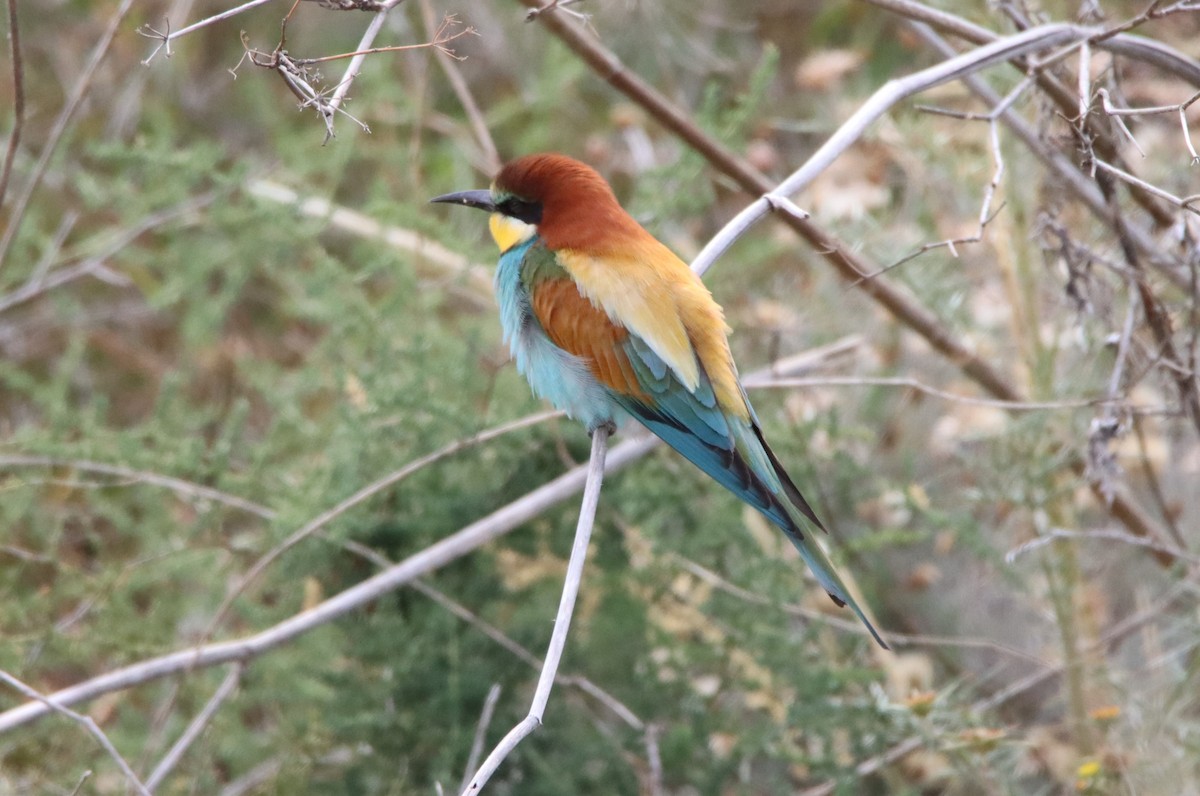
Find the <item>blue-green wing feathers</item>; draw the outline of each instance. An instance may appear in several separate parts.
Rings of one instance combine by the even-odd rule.
[[[832,599],[839,605],[848,605],[860,617],[878,643],[887,647],[861,609],[816,541],[806,539],[803,524],[826,530],[764,439],[752,409],[749,420],[724,412],[717,402],[709,379],[701,367],[699,384],[694,392],[687,391],[661,359],[643,342],[632,334],[624,343],[626,356],[644,396],[613,394],[613,400],[693,464],[781,528]]]

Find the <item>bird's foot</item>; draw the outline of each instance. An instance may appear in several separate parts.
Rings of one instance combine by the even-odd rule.
[[[594,437],[595,432],[600,429],[604,429],[606,432],[606,436],[610,437],[616,433],[617,427],[615,422],[611,419],[605,421],[594,423],[588,427],[588,433],[589,437]]]

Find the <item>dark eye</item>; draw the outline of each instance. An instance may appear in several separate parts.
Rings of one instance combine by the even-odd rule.
[[[509,197],[497,205],[497,209],[505,215],[533,225],[540,223],[542,216],[542,207],[540,203],[527,201],[516,197]]]

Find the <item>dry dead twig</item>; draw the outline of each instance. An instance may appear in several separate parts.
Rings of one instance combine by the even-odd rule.
[[[286,31],[288,22],[300,2],[295,0],[282,20],[279,41],[270,52],[251,47],[247,33],[242,30],[243,57],[230,71],[235,77],[241,64],[247,60],[259,67],[275,71],[300,102],[300,109],[313,108],[322,119],[326,129],[325,143],[335,136],[334,121],[339,113],[352,120],[365,132],[371,132],[367,124],[343,109],[350,87],[358,75],[365,57],[374,54],[431,48],[451,58],[459,58],[448,45],[460,37],[477,33],[471,26],[455,30],[459,23],[453,14],[446,15],[430,40],[419,44],[373,47],[373,41],[382,28],[388,12],[404,0],[322,0],[321,5],[329,10],[352,10],[372,12],[374,16],[354,51],[332,55],[307,58],[294,57],[286,50]],[[208,26],[227,20],[263,4],[270,0],[252,0],[211,16],[172,32],[168,19],[162,31],[145,24],[137,30],[139,34],[159,42],[142,63],[149,64],[163,49],[170,58],[170,44],[174,40]],[[322,87],[322,75],[311,66],[346,59],[351,60],[341,79],[331,87]]]
[[[150,792],[137,776],[103,731],[90,716],[86,716],[70,709],[51,696],[42,694],[5,671],[0,670],[0,679],[29,699],[35,700],[49,710],[67,717],[85,729],[97,742],[117,765],[125,776],[131,786],[142,796],[152,796]]]
[[[4,267],[6,259],[27,211],[33,196],[40,184],[51,159],[84,99],[90,91],[97,69],[108,53],[121,24],[131,8],[133,0],[121,0],[120,4],[113,13],[100,37],[87,58],[68,98],[45,137],[41,150],[24,187],[16,199],[8,216],[8,221],[0,240],[0,270]]]
[[[146,787],[154,792],[183,756],[187,749],[201,734],[224,702],[238,686],[244,667],[244,663],[238,662],[231,666],[229,672],[202,709],[192,720],[169,750],[155,767],[146,781]]]
[[[11,60],[13,73],[13,124],[6,147],[3,165],[0,171],[0,207],[3,203],[20,141],[24,122],[24,67],[21,53],[17,4],[16,0],[8,0],[9,34]]]

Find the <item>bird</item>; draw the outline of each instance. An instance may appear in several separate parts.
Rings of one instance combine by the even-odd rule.
[[[699,277],[669,248],[649,233],[621,206],[607,181],[589,165],[556,152],[521,156],[504,164],[488,189],[465,190],[435,197],[429,201],[464,206],[489,212],[489,231],[500,252],[494,283],[503,335],[518,368],[536,395],[585,425],[590,435],[603,426],[609,431],[630,415],[690,462],[779,527],[838,607],[849,606],[883,649],[887,644],[845,585],[813,534],[827,531],[767,443],[732,358],[723,310]]]

